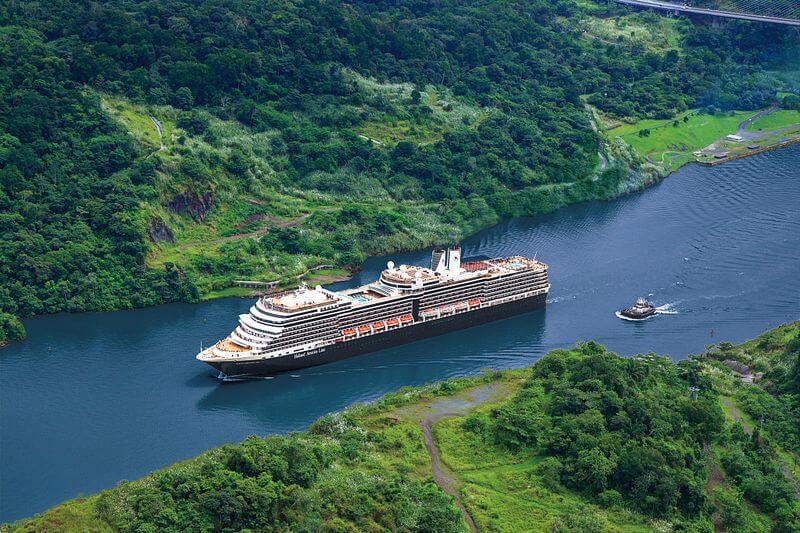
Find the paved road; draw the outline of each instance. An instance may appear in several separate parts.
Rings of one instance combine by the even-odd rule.
[[[707,15],[719,17],[771,23],[796,26],[800,26],[800,20],[752,14],[707,9],[689,6],[681,3],[674,3],[657,0],[612,0],[619,3],[641,7],[646,7],[677,12]]]
[[[780,108],[777,106],[773,106],[769,108],[760,111],[739,124],[737,135],[738,135],[747,140],[760,138],[765,134],[764,132],[750,132],[746,130],[748,125],[764,116],[769,115]],[[770,130],[765,133],[773,133]]]

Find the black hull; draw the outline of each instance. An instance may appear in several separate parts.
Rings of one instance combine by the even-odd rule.
[[[657,314],[655,308],[654,310],[644,313],[630,313],[625,310],[618,312],[623,317],[632,320],[644,320],[653,316]]]
[[[484,308],[410,326],[326,346],[321,348],[280,357],[254,361],[237,361],[218,363],[207,363],[228,377],[264,376],[328,363],[359,355],[409,343],[450,332],[465,329],[545,307],[547,294],[541,294],[533,297]]]

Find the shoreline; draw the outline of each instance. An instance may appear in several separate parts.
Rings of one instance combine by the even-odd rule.
[[[718,160],[710,161],[693,161],[696,163],[705,166],[709,166],[711,167],[737,160],[760,154],[800,143],[800,135],[798,137],[770,145],[729,156]]]
[[[715,166],[747,157],[760,154],[800,143],[800,137],[797,138],[725,159],[711,162],[689,161],[669,173],[644,173],[642,168],[632,169],[628,166],[628,173],[638,178],[630,183],[621,183],[620,193],[609,199],[595,199],[565,205],[552,210],[534,215],[521,215],[517,217],[503,218],[499,219],[493,224],[476,228],[470,233],[462,236],[461,240],[468,238],[479,232],[495,226],[501,222],[527,216],[535,216],[552,213],[566,207],[589,202],[607,202],[646,190],[662,181],[691,163],[706,166]],[[298,276],[283,281],[272,290],[266,291],[253,290],[242,294],[214,294],[225,290],[238,288],[234,286],[218,291],[212,291],[210,296],[202,294],[197,302],[167,302],[158,305],[166,305],[172,303],[187,303],[195,305],[225,298],[250,299],[259,297],[263,295],[282,291],[291,286],[286,284],[293,279],[298,280]],[[360,270],[360,266],[355,269],[340,268],[351,271],[350,275],[334,277],[329,280],[320,280],[322,285],[327,285],[349,281]],[[437,245],[434,243],[422,248],[400,248],[387,253],[400,253],[423,250]],[[137,308],[123,309],[118,309],[107,311],[83,311],[83,313],[104,312],[110,312],[158,307],[157,305]],[[25,320],[38,317],[51,315],[47,313],[24,318]],[[10,341],[0,341],[0,348],[8,345]],[[310,271],[300,275],[301,277],[312,272]],[[625,164],[624,160],[617,159],[620,163]],[[372,255],[367,257],[376,257]]]

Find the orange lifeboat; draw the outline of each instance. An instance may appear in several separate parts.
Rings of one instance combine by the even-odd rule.
[[[386,321],[389,327],[390,326],[397,326],[399,323],[397,319],[395,318],[391,318]]]
[[[373,329],[382,329],[385,327],[385,323],[383,321],[379,321],[372,324]]]
[[[343,334],[346,336],[354,335],[356,332],[357,331],[353,328],[343,329]]]
[[[468,302],[469,306],[473,306],[480,305],[480,300],[478,299],[470,299]]]
[[[369,333],[370,331],[370,326],[366,325],[362,325],[358,327],[359,334],[360,333]]]
[[[408,323],[412,321],[413,319],[411,315],[402,315],[400,319],[402,323]]]

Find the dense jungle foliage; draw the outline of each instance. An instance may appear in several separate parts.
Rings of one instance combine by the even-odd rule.
[[[725,417],[710,382],[695,364],[686,362],[674,366],[668,359],[651,356],[622,359],[591,342],[574,351],[555,351],[542,358],[533,368],[531,377],[522,389],[504,405],[487,414],[475,415],[465,420],[464,425],[490,443],[547,456],[537,469],[548,484],[555,486],[563,485],[607,505],[623,505],[655,517],[697,517],[705,511],[705,462],[702,444],[719,439]],[[692,398],[688,387],[698,387],[697,398]]]
[[[721,349],[677,363],[652,354],[622,359],[593,341],[549,353],[530,368],[456,379],[392,393],[370,405],[358,405],[319,420],[303,433],[265,438],[251,437],[240,444],[226,445],[133,482],[125,482],[98,495],[68,502],[34,519],[14,525],[22,531],[41,531],[57,525],[97,531],[220,531],[240,529],[302,531],[462,531],[465,527],[454,501],[434,484],[420,424],[440,396],[448,397],[446,409],[453,409],[476,389],[495,391],[495,397],[464,416],[440,420],[433,426],[437,451],[461,489],[461,500],[478,525],[489,530],[572,531],[797,531],[800,526],[800,481],[795,440],[799,421],[797,380],[800,322],[784,326],[737,348],[723,343]],[[718,357],[722,350],[757,360],[767,371],[757,385],[742,383]],[[791,429],[765,421],[757,427],[738,408],[755,417],[759,412],[748,399],[753,394],[778,402],[764,418],[786,416],[794,424]]]
[[[800,322],[795,322],[775,329],[739,346],[724,342],[712,348],[700,359],[711,363],[709,374],[723,397],[723,405],[730,415],[739,420],[729,431],[725,447],[714,451],[729,484],[715,492],[715,502],[719,509],[723,523],[730,531],[764,531],[769,524],[748,511],[748,503],[764,515],[771,517],[772,531],[789,532],[800,530],[800,472],[797,467],[800,456]],[[754,385],[743,383],[742,376],[749,376],[755,381]]]
[[[229,286],[234,276],[286,277],[311,264],[357,265],[366,254],[451,240],[504,217],[548,211],[571,202],[618,195],[626,178],[625,168],[597,166],[602,144],[584,109],[585,101],[616,117],[667,117],[691,107],[755,109],[774,100],[778,83],[762,71],[798,41],[797,30],[733,23],[711,28],[680,20],[671,46],[656,50],[625,40],[588,39],[582,20],[628,16],[626,10],[611,5],[544,1],[443,2],[222,1],[56,0],[49,2],[16,1],[0,4],[0,311],[22,317],[48,312],[115,309],[189,300]],[[147,114],[159,115],[166,129],[162,151],[138,135],[145,129],[155,132]],[[636,15],[640,24],[658,23],[656,14]]]

